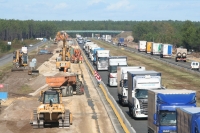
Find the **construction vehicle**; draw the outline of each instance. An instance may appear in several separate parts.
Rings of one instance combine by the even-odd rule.
[[[56,40],[62,40],[63,42],[63,46],[60,54],[56,59],[56,68],[60,70],[61,71],[68,72],[70,68],[69,54],[67,52],[68,48],[69,47],[65,45],[66,41],[68,37],[68,36],[67,34],[58,32],[56,37],[59,38]]]
[[[52,76],[46,77],[46,83],[51,87],[48,89],[55,90],[59,90],[62,94],[63,97],[72,96],[73,96],[73,92],[76,92],[76,95],[80,95],[84,94],[84,86],[82,82],[81,80],[80,82],[79,75],[81,74],[70,73],[70,74],[63,76]]]
[[[81,54],[81,50],[76,48],[74,49],[75,48],[70,48],[69,52],[70,50],[70,59],[71,63],[82,63],[83,59],[82,55]]]
[[[35,75],[39,75],[39,70],[36,69],[37,59],[35,58],[34,57],[30,63],[29,61],[29,66],[28,75],[30,75],[34,74]]]
[[[41,103],[37,109],[38,110],[33,110],[33,112],[30,123],[31,124],[33,128],[43,128],[48,125],[55,125],[59,127],[60,128],[65,128],[70,127],[70,126],[72,123],[72,115],[69,110],[66,110],[65,107],[62,102],[62,94],[58,91],[52,90],[49,90],[45,91],[41,91],[39,100]]]
[[[22,49],[21,50],[17,50],[14,52],[12,53],[14,54],[13,57],[13,66],[12,71],[23,71],[28,65],[28,56],[27,47],[22,47]]]

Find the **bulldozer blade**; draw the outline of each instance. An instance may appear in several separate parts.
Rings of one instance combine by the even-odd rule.
[[[38,75],[39,74],[39,70],[29,70],[28,73],[28,75],[33,75],[31,74]]]
[[[39,74],[39,70],[32,70],[32,74]]]
[[[24,71],[24,69],[20,68],[13,68],[11,69],[12,73],[14,71]]]

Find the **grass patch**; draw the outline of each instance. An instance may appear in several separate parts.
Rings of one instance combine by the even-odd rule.
[[[110,54],[114,56],[123,56],[121,55],[127,56],[129,66],[143,66],[147,69],[145,70],[154,70],[162,73],[162,85],[166,87],[166,88],[175,89],[186,89],[193,90],[197,91],[197,104],[200,105],[200,79],[198,75],[192,74],[183,70],[175,68],[166,64],[164,64],[155,60],[153,60],[147,57],[140,56],[138,55],[122,49],[114,47],[110,45],[100,41],[92,39],[92,41],[96,43],[101,47],[106,48],[104,49],[110,50]]]
[[[31,87],[27,85],[25,85],[21,86],[21,88],[19,89],[19,93],[22,94],[28,94],[32,92],[32,91]]]

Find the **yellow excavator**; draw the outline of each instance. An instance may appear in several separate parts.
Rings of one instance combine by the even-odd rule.
[[[69,49],[68,44],[66,47],[66,41],[68,37],[68,36],[67,34],[58,32],[56,38],[57,36],[57,40],[62,40],[63,44],[63,46],[59,56],[56,58],[56,68],[60,70],[61,71],[68,72],[69,68],[70,70],[70,66],[69,55],[70,57],[69,53]]]
[[[28,58],[27,47],[22,47],[22,50],[17,50],[13,52],[13,66],[12,71],[23,71],[28,65]]]

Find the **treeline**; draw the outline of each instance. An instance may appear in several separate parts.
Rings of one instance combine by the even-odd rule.
[[[0,19],[0,41],[12,41],[16,39],[19,40],[23,39],[46,38],[54,38],[57,32],[63,30],[116,30],[133,31],[133,37],[136,39],[133,41],[137,42],[140,40],[152,41],[157,42],[174,44],[174,45],[187,47],[188,49],[193,48],[199,48],[200,44],[200,22],[182,21],[174,21],[168,20],[170,21],[114,21],[110,20],[102,21],[83,21],[85,20],[77,21],[72,21],[74,20],[68,21],[63,20],[61,21],[44,21],[24,20],[26,21],[18,20],[10,20]],[[83,36],[87,36],[91,35],[91,33],[84,33]],[[74,38],[75,34],[69,34]]]
[[[134,41],[138,42],[138,40],[143,40],[155,42],[166,43],[172,44],[177,47],[182,46],[188,49],[193,49],[200,50],[200,24],[199,22],[183,21],[146,21],[138,23],[134,26],[133,27],[133,35],[135,39]]]
[[[57,27],[53,21],[37,21],[29,20],[25,21],[17,20],[8,20],[0,19],[0,40],[7,41],[12,41],[15,39],[21,40],[22,39],[27,39],[36,38],[45,37],[49,38],[50,36],[55,35],[56,30],[57,32]]]

